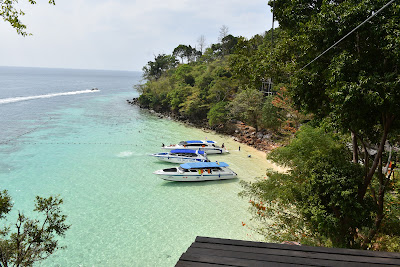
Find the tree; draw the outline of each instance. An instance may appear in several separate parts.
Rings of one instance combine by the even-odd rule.
[[[233,53],[237,43],[238,43],[238,38],[233,36],[229,34],[223,38],[222,38],[221,42],[221,46],[223,55],[228,55]]]
[[[200,53],[203,54],[203,49],[205,48],[206,44],[206,40],[204,35],[202,35],[198,38],[197,42],[199,46],[200,50]]]
[[[375,208],[372,204],[373,200],[371,196],[367,196],[362,204],[357,201],[358,189],[363,183],[363,171],[362,166],[351,163],[351,152],[347,149],[345,140],[338,134],[333,134],[322,128],[313,128],[309,126],[304,126],[289,145],[275,150],[268,155],[270,159],[288,168],[286,173],[268,172],[269,179],[262,179],[254,183],[245,184],[246,191],[241,194],[250,197],[252,206],[256,213],[256,217],[268,225],[260,230],[270,238],[278,241],[289,240],[299,241],[304,244],[354,248],[359,248],[364,241],[363,234],[373,227],[374,222],[372,214],[376,213]]]
[[[186,45],[181,44],[179,45],[174,49],[172,54],[176,57],[180,57],[183,65],[183,60],[186,55],[186,52],[188,48]]]
[[[248,88],[242,91],[235,97],[233,101],[230,102],[229,107],[231,113],[233,117],[242,120],[256,128],[256,131],[258,131],[261,118],[262,117],[263,93],[259,91],[252,88]]]
[[[209,94],[207,98],[208,98],[210,102],[214,103],[226,101],[231,99],[232,95],[238,90],[237,82],[235,79],[224,77],[220,77],[214,81],[212,86],[209,89]]]
[[[36,219],[30,219],[18,211],[18,216],[14,232],[9,225],[0,230],[0,266],[4,267],[9,266],[31,266],[35,263],[44,260],[59,249],[64,248],[59,245],[58,237],[64,237],[66,231],[71,227],[65,223],[67,216],[62,214],[60,206],[63,202],[58,196],[54,197],[44,198],[37,196],[34,210],[43,216],[42,220]],[[11,198],[6,190],[0,191],[0,219],[4,219],[6,215],[10,212],[12,206]]]
[[[154,61],[149,61],[146,66],[143,67],[143,77],[148,80],[155,80],[159,79],[164,72],[176,66],[178,63],[175,57],[176,56],[167,55],[163,54],[159,54],[159,55],[154,57]]]
[[[305,114],[296,109],[293,100],[290,96],[286,88],[282,87],[275,93],[277,94],[271,98],[271,104],[279,111],[275,113],[279,118],[283,131],[291,134],[296,132],[300,127],[303,122],[311,120],[313,114]]]
[[[174,49],[173,54],[173,55],[181,58],[183,65],[183,59],[185,58],[187,59],[187,63],[194,61],[198,56],[198,52],[194,47],[193,49],[190,45],[188,46],[180,44],[179,46]]]
[[[222,44],[220,43],[216,44],[212,44],[210,48],[215,59],[221,57],[222,57],[223,53],[222,52]]]
[[[18,0],[0,0],[1,9],[0,10],[0,17],[2,17],[4,21],[8,22],[15,30],[16,28],[17,33],[23,36],[32,35],[28,33],[24,30],[28,27],[20,21],[20,16],[26,15],[25,14],[22,10],[18,10],[15,6],[18,2]],[[55,0],[49,0],[48,3],[50,4],[55,5]],[[33,0],[29,0],[27,1],[31,4],[35,4],[37,3]]]
[[[219,31],[219,36],[218,41],[221,42],[223,38],[227,36],[229,32],[229,30],[228,26],[224,25],[222,25]]]
[[[194,47],[193,49],[190,45],[188,46],[186,46],[186,48],[184,52],[184,56],[187,58],[187,62],[189,63],[195,60],[197,56],[197,51]]]
[[[261,119],[262,127],[266,129],[275,130],[279,130],[284,122],[286,122],[287,117],[288,113],[282,108],[275,106],[273,102],[273,98],[271,97],[266,97],[266,99],[263,105],[262,110],[262,115]]]
[[[210,126],[214,126],[220,124],[222,124],[226,122],[228,118],[228,115],[229,111],[226,106],[227,106],[227,102],[218,102],[210,109],[207,115],[208,121]]]
[[[353,162],[355,166],[361,165],[364,170],[361,184],[357,184],[357,195],[355,199],[361,207],[368,203],[375,209],[373,224],[361,239],[361,247],[366,249],[381,229],[386,217],[386,194],[390,188],[390,179],[385,176],[384,167],[388,162],[384,149],[387,140],[396,140],[400,129],[398,118],[400,107],[397,102],[400,97],[399,69],[400,65],[400,38],[396,35],[400,30],[400,3],[393,3],[356,31],[338,44],[332,49],[326,50],[387,3],[383,0],[361,1],[350,0],[344,1],[323,1],[317,0],[299,1],[275,0],[275,16],[281,28],[289,34],[300,51],[294,55],[293,61],[297,70],[292,76],[291,85],[288,89],[298,107],[305,111],[313,113],[318,118],[332,125],[336,131],[352,135]],[[369,196],[373,196],[373,201],[369,202]],[[340,208],[338,213],[345,212]],[[319,56],[317,60],[311,61]]]
[[[262,79],[266,79],[271,78],[274,82],[274,84],[286,84],[290,83],[289,77],[294,68],[293,61],[299,52],[298,44],[294,44],[293,38],[287,33],[278,28],[274,30],[274,44],[272,47],[270,35],[271,30],[263,35],[257,35],[248,40],[243,37],[237,37],[237,43],[231,51],[229,59],[232,72],[240,81],[242,86],[248,86],[258,88],[260,88]]]

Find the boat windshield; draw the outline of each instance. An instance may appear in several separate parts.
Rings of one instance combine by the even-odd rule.
[[[169,169],[165,169],[162,171],[167,172],[176,172],[177,170],[177,168],[167,168]]]
[[[181,168],[183,167],[179,167],[177,168],[179,172],[189,172],[189,170],[187,169]]]

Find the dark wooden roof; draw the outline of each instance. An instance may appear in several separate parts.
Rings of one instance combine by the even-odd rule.
[[[195,241],[180,258],[176,265],[177,267],[188,266],[204,267],[229,266],[293,266],[297,265],[316,266],[400,266],[400,253],[381,252],[360,250],[331,248],[304,246],[246,241],[214,238],[202,237],[197,237]]]

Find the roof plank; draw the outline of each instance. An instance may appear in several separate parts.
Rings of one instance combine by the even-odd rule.
[[[268,255],[283,256],[297,257],[301,258],[318,259],[323,259],[337,261],[343,261],[347,263],[356,262],[364,263],[383,264],[391,264],[393,261],[393,259],[384,257],[368,257],[355,255],[343,254],[335,254],[318,252],[310,251],[300,251],[292,250],[293,246],[288,249],[265,248],[242,246],[227,245],[208,243],[196,243],[198,242],[192,244],[190,248],[194,248],[214,250],[222,250],[227,251],[248,253]],[[400,265],[400,258],[397,263]]]
[[[300,246],[283,244],[257,242],[238,240],[203,237],[198,236],[195,241],[180,258],[176,266],[200,267],[237,266],[293,266],[297,265],[310,266],[330,266],[335,267],[346,266],[400,266],[400,253],[383,252],[323,247]]]

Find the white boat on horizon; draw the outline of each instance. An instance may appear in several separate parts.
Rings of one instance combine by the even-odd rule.
[[[208,159],[205,151],[194,150],[190,149],[175,149],[168,152],[157,153],[149,155],[157,158],[160,160],[173,163],[179,163],[200,162],[206,162],[210,161]]]
[[[208,154],[219,154],[226,153],[230,152],[224,147],[223,143],[221,147],[216,145],[217,142],[213,141],[205,140],[191,140],[187,141],[181,141],[180,143],[172,145],[166,146],[162,146],[163,149],[171,149],[169,150],[177,149],[191,149],[195,150],[204,151]]]
[[[237,174],[235,172],[228,168],[228,164],[224,162],[198,162],[194,163],[188,163],[182,164],[178,167],[163,169],[155,171],[153,174],[160,175],[162,179],[170,181],[189,181],[187,182],[198,181],[223,180],[236,178]]]

